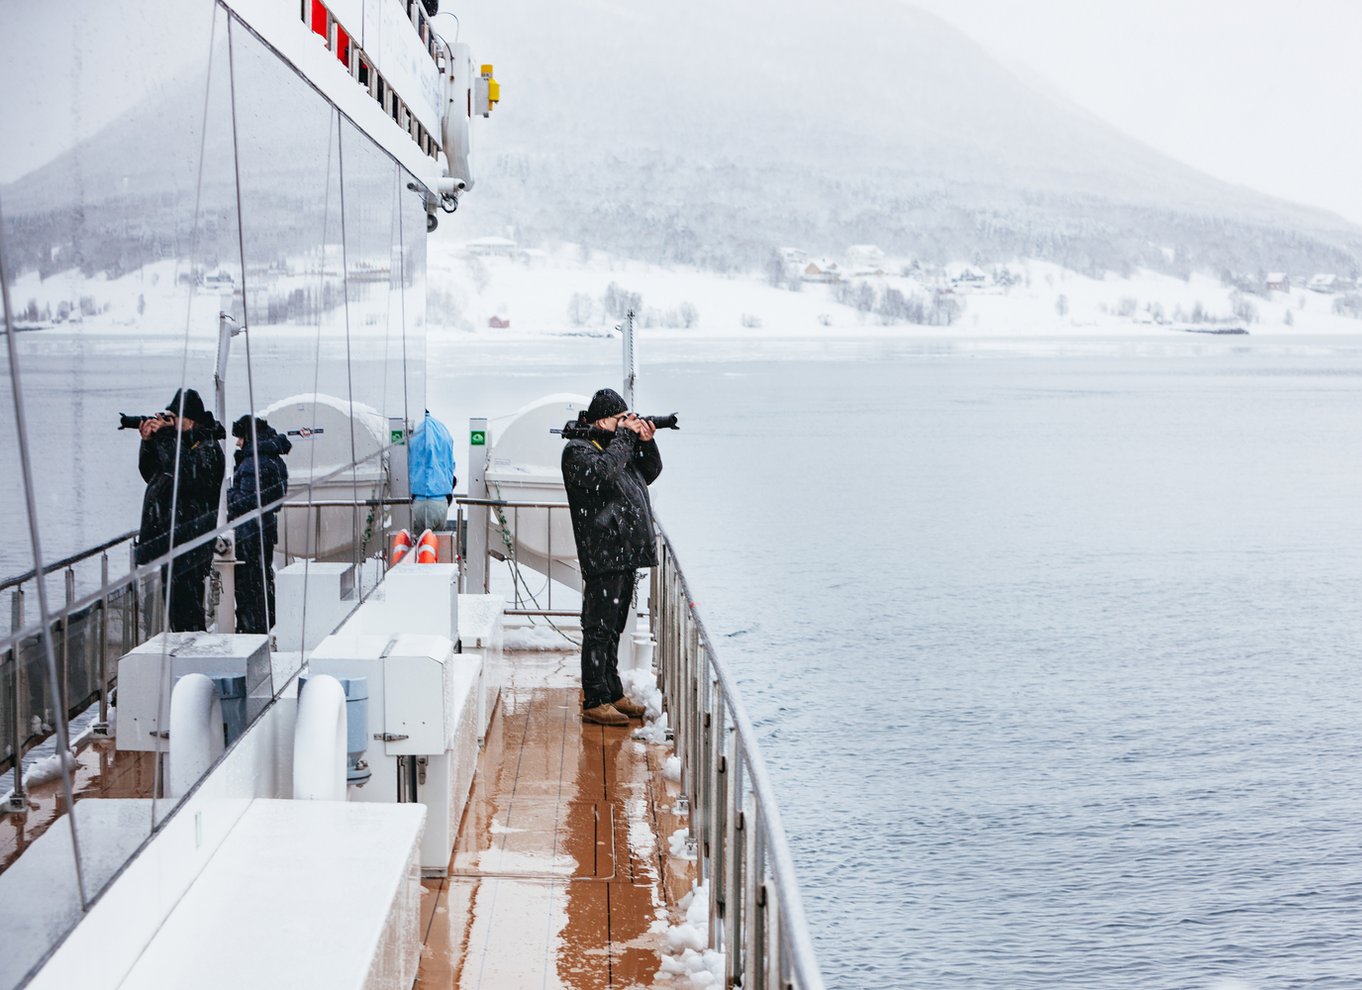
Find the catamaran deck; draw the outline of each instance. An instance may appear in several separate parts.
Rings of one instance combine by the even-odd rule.
[[[447,879],[425,881],[422,894],[422,958],[418,988],[593,988],[651,986],[658,969],[666,912],[690,888],[691,864],[669,856],[667,837],[687,823],[673,814],[676,788],[663,777],[664,748],[633,738],[637,725],[612,729],[581,722],[576,652],[508,653],[506,683],[480,759]]]

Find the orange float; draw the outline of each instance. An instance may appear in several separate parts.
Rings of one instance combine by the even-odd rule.
[[[389,561],[390,566],[399,563],[412,548],[412,538],[409,530],[404,529],[393,535],[391,542]]]
[[[417,542],[416,559],[417,564],[429,564],[438,562],[438,540],[436,536],[431,530],[427,529],[421,535]]]

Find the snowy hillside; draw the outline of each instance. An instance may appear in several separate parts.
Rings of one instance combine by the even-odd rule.
[[[922,260],[1043,258],[1094,274],[1145,267],[1171,272],[1276,269],[1346,272],[1362,262],[1362,231],[1337,217],[1219,182],[1161,155],[1054,95],[1019,79],[962,34],[938,19],[893,0],[857,0],[793,9],[774,0],[635,5],[528,0],[523,5],[482,4],[465,18],[496,62],[505,100],[477,136],[478,187],[459,219],[469,234],[511,232],[522,243],[568,240],[631,256],[732,271],[755,267],[773,245],[798,244],[817,254],[862,241]]]
[[[625,306],[635,307],[643,333],[681,337],[726,336],[834,336],[840,334],[913,334],[933,336],[1143,334],[1166,336],[1188,330],[1208,331],[1241,328],[1252,334],[1362,333],[1362,320],[1335,313],[1336,296],[1299,288],[1245,295],[1201,274],[1184,280],[1149,271],[1096,280],[1044,261],[1019,261],[984,272],[961,263],[914,274],[849,275],[839,284],[795,282],[776,287],[758,275],[721,275],[693,268],[652,265],[568,246],[557,252],[515,252],[510,256],[476,256],[453,239],[434,239],[429,256],[428,321],[431,337],[467,334],[512,337],[552,334],[605,334],[620,321]],[[959,311],[950,324],[920,325],[887,315],[880,304],[887,289],[924,299],[947,288]],[[897,274],[908,263],[886,258],[880,269]],[[858,307],[867,291],[875,300],[869,310]],[[967,271],[980,277],[976,284],[959,278]],[[1006,270],[1006,286],[994,277]]]

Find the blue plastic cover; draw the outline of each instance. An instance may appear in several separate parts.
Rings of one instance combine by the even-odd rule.
[[[420,498],[438,498],[452,494],[455,463],[452,438],[447,428],[427,411],[423,421],[411,437],[409,445],[409,476],[412,496]]]

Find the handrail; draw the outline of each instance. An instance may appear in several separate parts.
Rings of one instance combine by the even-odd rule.
[[[539,502],[496,499],[482,499],[456,496],[454,500],[455,504],[495,507],[563,509],[569,508],[569,502]]]
[[[821,990],[824,986],[814,951],[777,802],[755,731],[730,672],[719,659],[701,619],[669,538],[659,524],[659,565],[654,571],[653,622],[659,642],[661,683],[683,767],[683,787],[690,782],[688,798],[696,841],[705,844],[697,859],[710,886],[712,944],[721,930],[729,983],[751,988],[792,986],[798,990]],[[771,862],[776,903],[774,912],[765,896],[765,858]],[[745,769],[751,794],[745,797],[731,760]],[[722,731],[726,709],[733,737]]]
[[[100,544],[46,565],[41,569],[44,577],[60,569],[77,564],[137,536],[140,530],[135,529]],[[0,581],[0,593],[37,578],[38,573],[36,568],[22,574]]]

